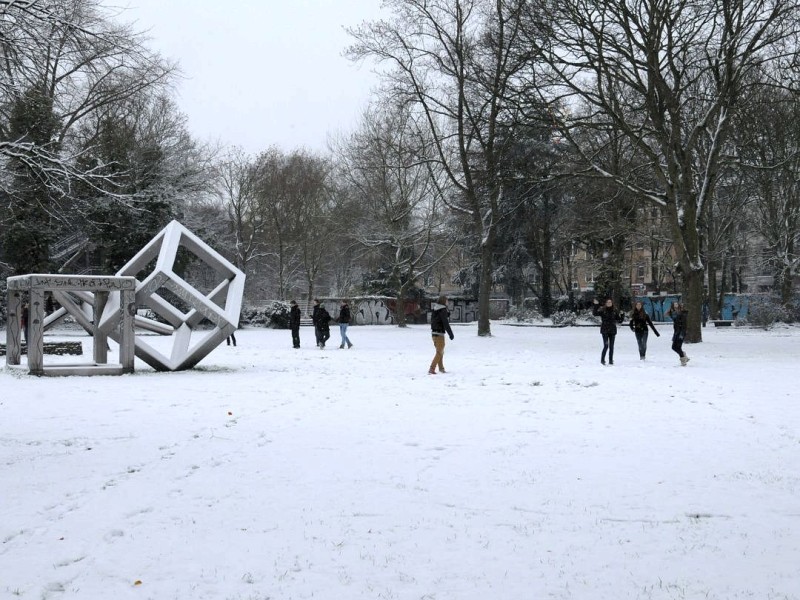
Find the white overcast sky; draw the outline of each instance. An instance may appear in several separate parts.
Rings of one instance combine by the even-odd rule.
[[[201,140],[241,146],[247,152],[256,153],[275,144],[287,150],[303,147],[312,150],[324,151],[328,134],[352,130],[377,82],[369,64],[353,64],[342,56],[342,51],[351,41],[343,28],[380,17],[380,0],[130,0],[120,18],[151,37],[150,47],[165,56],[179,62],[185,78],[179,82],[177,100],[182,112],[188,115],[191,132]]]

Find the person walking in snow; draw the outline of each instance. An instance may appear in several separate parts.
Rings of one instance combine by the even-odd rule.
[[[319,324],[319,316],[321,307],[319,299],[314,298],[313,303],[313,307],[311,317],[314,329],[316,345],[318,348],[320,345],[321,332]]]
[[[320,349],[324,349],[327,341],[330,337],[330,326],[331,316],[321,303],[318,307],[317,320],[319,331],[319,344]]]
[[[291,331],[293,346],[296,350],[300,348],[300,338],[299,333],[301,318],[301,311],[295,300],[291,300],[290,305],[289,322]]]
[[[624,320],[624,315],[616,309],[611,298],[606,299],[602,308],[596,298],[593,301],[593,315],[601,317],[601,324],[600,329],[603,341],[603,349],[601,355],[601,364],[606,365],[606,355],[608,352],[609,365],[613,365],[614,347],[615,338],[617,333],[617,323],[621,324]]]
[[[351,312],[346,299],[342,300],[338,320],[340,330],[341,340],[340,349],[344,349],[346,343],[348,349],[352,348],[353,345],[350,341],[347,335],[347,330],[351,320]]]
[[[435,349],[435,354],[429,369],[429,374],[435,375],[437,365],[440,373],[446,373],[443,363],[443,357],[445,345],[445,334],[449,335],[450,340],[455,339],[449,323],[449,314],[447,308],[447,297],[442,295],[431,306],[432,313],[431,320],[431,326],[432,338]]]
[[[235,335],[235,331],[240,327],[241,317],[237,322],[236,329],[227,337],[226,341],[226,345],[230,346],[232,341],[232,345],[236,348],[237,343]]]
[[[654,326],[650,317],[644,309],[642,301],[637,301],[634,306],[630,319],[629,326],[634,333],[636,338],[640,356],[640,360],[645,360],[646,350],[647,352],[648,326],[658,338],[660,335]]]
[[[670,308],[664,316],[671,318],[673,322],[673,327],[672,350],[676,352],[680,358],[680,362],[682,366],[686,366],[690,359],[683,350],[682,346],[686,336],[687,330],[687,312],[681,303],[673,302]]]

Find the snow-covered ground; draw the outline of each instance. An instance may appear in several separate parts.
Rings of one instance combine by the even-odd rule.
[[[705,343],[686,347],[692,361],[684,369],[670,350],[670,328],[662,324],[660,339],[651,335],[648,360],[639,362],[633,333],[621,328],[613,368],[599,365],[601,341],[597,328],[513,327],[494,322],[492,338],[478,338],[474,325],[457,326],[445,354],[446,375],[426,375],[433,348],[426,327],[350,327],[353,350],[339,350],[336,328],[325,352],[315,349],[310,329],[302,328],[303,348],[293,351],[289,331],[254,329],[238,331],[238,348],[221,346],[191,372],[157,373],[137,361],[137,373],[121,377],[36,378],[14,369],[0,370],[0,598],[151,600],[426,599],[430,600],[559,599],[800,599],[800,330],[704,329]],[[90,353],[89,337],[62,331],[56,339],[81,339]]]

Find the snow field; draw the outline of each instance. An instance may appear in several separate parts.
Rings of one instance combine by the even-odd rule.
[[[685,347],[692,361],[684,368],[670,349],[670,328],[660,325],[661,337],[650,336],[647,361],[639,361],[633,334],[620,327],[613,368],[598,364],[602,343],[597,328],[513,327],[494,322],[492,338],[478,338],[474,325],[456,326],[445,352],[446,375],[426,375],[434,351],[427,327],[350,327],[354,349],[341,351],[336,327],[325,351],[314,348],[311,328],[301,329],[302,349],[293,351],[289,331],[248,329],[237,332],[238,347],[220,346],[192,372],[156,373],[137,360],[137,374],[120,377],[35,378],[8,368],[0,371],[0,598],[115,599],[475,599],[800,598],[800,423],[797,400],[800,330],[704,329],[705,343]],[[88,340],[83,334],[63,331],[57,337]]]

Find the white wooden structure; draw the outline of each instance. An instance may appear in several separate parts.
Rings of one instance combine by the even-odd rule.
[[[134,353],[135,277],[121,277],[36,274],[8,278],[8,315],[6,364],[12,366],[20,365],[22,331],[20,327],[24,296],[29,300],[27,334],[27,361],[29,372],[35,375],[77,375],[120,374],[134,372]],[[62,310],[71,316],[93,336],[93,362],[86,364],[70,364],[44,365],[43,338],[45,326],[45,295],[48,291],[62,306]],[[107,357],[107,337],[112,337],[119,345],[119,365],[109,365]],[[99,315],[109,314],[109,327],[105,330],[101,329]]]

